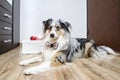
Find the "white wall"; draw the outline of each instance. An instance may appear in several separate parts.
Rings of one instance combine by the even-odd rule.
[[[87,18],[86,13],[86,0],[21,0],[21,5],[20,22],[21,20],[20,25],[20,41],[24,40],[25,39],[30,39],[28,38],[32,35],[37,35],[41,33],[42,29],[42,21],[47,19],[50,18],[58,19],[60,18],[71,23],[72,27],[72,36],[75,37],[86,37],[87,31],[87,23],[86,16]]]

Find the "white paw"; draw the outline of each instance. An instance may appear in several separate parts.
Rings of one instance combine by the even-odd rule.
[[[23,73],[27,75],[38,74],[33,70],[35,69],[26,69],[26,71],[25,69]]]
[[[29,63],[23,61],[19,63],[19,65],[24,66],[29,65]]]

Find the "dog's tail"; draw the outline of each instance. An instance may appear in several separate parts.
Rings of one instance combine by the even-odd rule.
[[[114,51],[114,50],[109,47],[105,46],[97,46],[106,52],[108,53],[106,54],[116,55],[118,54]]]

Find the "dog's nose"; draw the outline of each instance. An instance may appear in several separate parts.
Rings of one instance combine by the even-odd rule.
[[[54,38],[54,33],[51,33],[50,36],[52,38]]]

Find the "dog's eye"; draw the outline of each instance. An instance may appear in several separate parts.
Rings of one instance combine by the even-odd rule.
[[[59,30],[61,28],[58,26],[56,26],[56,29]]]

